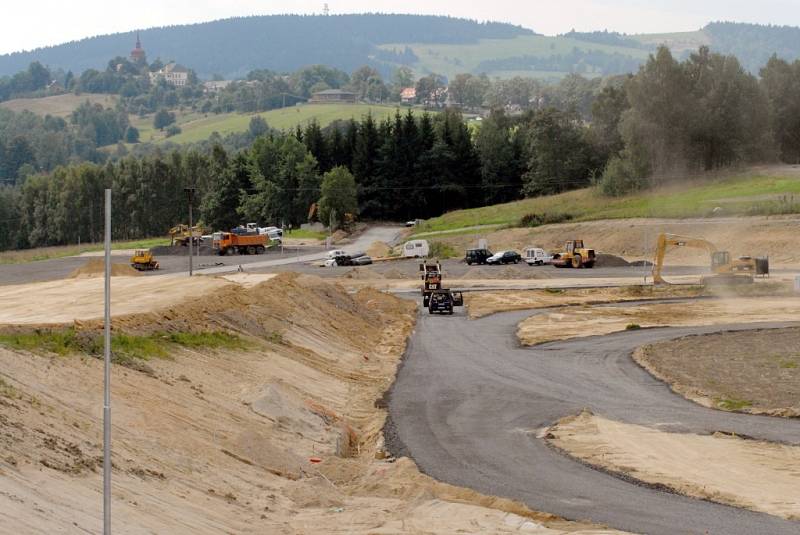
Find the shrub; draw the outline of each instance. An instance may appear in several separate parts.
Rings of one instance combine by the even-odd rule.
[[[441,258],[439,259],[454,258],[460,256],[459,251],[449,244],[442,242],[436,241],[429,244],[429,257],[432,258]]]
[[[574,217],[571,214],[565,213],[550,214],[546,213],[540,214],[530,213],[521,218],[518,224],[519,227],[537,227],[543,225],[562,223],[570,220]]]
[[[626,330],[637,330],[641,329],[641,326],[639,324],[631,323],[626,326]]]
[[[171,137],[179,134],[182,132],[181,128],[176,125],[171,125],[165,130],[166,137]]]
[[[619,196],[639,190],[645,186],[646,180],[643,176],[643,174],[630,159],[618,157],[614,157],[609,160],[599,184],[604,195],[611,196]]]

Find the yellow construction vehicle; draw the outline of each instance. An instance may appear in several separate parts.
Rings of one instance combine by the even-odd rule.
[[[159,270],[159,264],[149,249],[140,249],[136,250],[130,261],[132,267],[139,271]]]
[[[179,245],[184,246],[188,245],[190,237],[192,239],[194,244],[199,243],[203,233],[203,229],[198,225],[194,226],[190,229],[188,225],[184,224],[180,224],[170,229],[169,234],[171,238],[171,245]]]
[[[595,253],[594,249],[585,248],[583,240],[568,240],[565,244],[564,252],[554,254],[552,259],[551,264],[559,268],[567,267],[578,268],[592,268],[595,263]]]
[[[755,258],[748,256],[743,256],[733,260],[728,251],[719,251],[709,240],[663,233],[659,235],[656,247],[656,254],[653,269],[653,278],[654,284],[667,284],[662,275],[664,259],[667,249],[671,247],[686,247],[702,249],[706,250],[710,255],[712,276],[702,278],[702,283],[726,283],[730,284],[745,283],[752,283],[755,275],[769,275],[769,265],[768,258]]]

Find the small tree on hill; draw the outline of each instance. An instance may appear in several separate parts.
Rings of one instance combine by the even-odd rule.
[[[166,127],[174,123],[176,119],[175,114],[167,110],[162,108],[155,114],[154,119],[154,128],[161,130]]]
[[[321,190],[321,197],[319,201],[319,216],[321,221],[325,223],[332,222],[335,227],[339,228],[345,223],[347,214],[356,214],[358,209],[357,198],[357,190],[354,176],[344,167],[337,167],[323,175]]]

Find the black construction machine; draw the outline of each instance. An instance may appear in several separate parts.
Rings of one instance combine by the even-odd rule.
[[[422,289],[423,301],[423,306],[428,309],[430,314],[437,312],[441,314],[453,314],[453,308],[457,306],[463,306],[463,296],[461,292],[454,291],[442,287],[442,270],[439,261],[426,261],[420,264],[420,270],[422,274],[423,285]]]

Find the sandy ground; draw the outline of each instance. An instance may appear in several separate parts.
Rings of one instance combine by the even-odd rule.
[[[519,324],[517,334],[522,344],[531,345],[557,340],[607,334],[626,330],[629,326],[654,327],[698,325],[713,325],[735,323],[796,321],[800,315],[800,297],[787,297],[779,298],[754,297],[692,301],[679,303],[647,304],[635,306],[616,305],[610,306],[591,306],[560,308],[530,317]]]
[[[578,416],[566,418],[548,430],[550,443],[568,453],[588,463],[614,472],[623,473],[645,482],[664,485],[682,494],[779,516],[787,519],[800,520],[800,447],[760,442],[723,435],[706,436],[663,432],[651,428],[617,422],[585,412]]]
[[[733,256],[769,256],[772,266],[797,266],[800,262],[800,252],[785,245],[792,242],[800,231],[800,216],[772,216],[768,217],[749,217],[675,220],[665,219],[608,220],[550,225],[532,229],[508,229],[480,234],[467,234],[450,237],[445,235],[428,237],[429,240],[443,241],[459,248],[474,247],[479,238],[486,238],[492,250],[514,249],[521,250],[527,247],[542,247],[556,252],[562,248],[565,240],[574,237],[583,239],[586,245],[600,252],[620,255],[629,260],[653,259],[656,240],[659,233],[664,232],[707,239],[717,246],[718,250],[729,250]],[[671,249],[665,260],[666,265],[690,265],[707,266],[709,262],[708,254],[701,250],[689,249]]]
[[[466,293],[465,303],[469,317],[475,319],[499,312],[553,307],[565,305],[597,304],[649,299],[658,299],[688,297],[695,297],[703,293],[703,288],[695,286],[668,286],[662,287],[643,286],[573,289],[558,290],[554,289],[514,291],[491,291],[476,293]]]
[[[673,390],[698,403],[720,409],[788,417],[800,417],[800,328],[762,330],[720,333],[685,337],[677,340],[662,342],[639,348],[634,354],[634,359],[654,375],[669,384]]]
[[[152,375],[115,365],[112,372],[114,527],[120,533],[456,533],[608,533],[532,511],[517,503],[442,484],[422,475],[409,459],[384,459],[381,431],[386,413],[380,400],[392,381],[415,317],[414,304],[368,289],[354,295],[314,277],[285,274],[261,284],[248,273],[226,279],[197,277],[190,282],[193,297],[172,277],[115,278],[118,296],[147,297],[148,306],[114,319],[114,330],[128,332],[221,330],[238,333],[252,344],[249,350],[178,349],[168,359],[148,360]],[[98,532],[100,528],[102,362],[87,356],[58,356],[0,350],[0,532]],[[74,290],[91,291],[100,279],[76,279],[62,282],[63,301],[53,307],[51,318],[93,317],[92,306],[67,300]],[[36,298],[52,297],[57,290],[45,285]],[[97,320],[76,324],[79,329],[97,329]],[[19,296],[9,309],[23,304]],[[33,322],[34,312],[23,315]]]
[[[0,324],[68,323],[74,321],[103,317],[104,282],[102,277],[86,277],[48,282],[5,286],[0,287],[0,299],[5,305],[0,310]],[[232,283],[226,279],[209,277],[194,277],[189,282],[188,277],[175,275],[159,277],[112,277],[112,310],[115,315],[135,314],[173,305],[185,299],[200,296],[212,291],[216,291]]]

